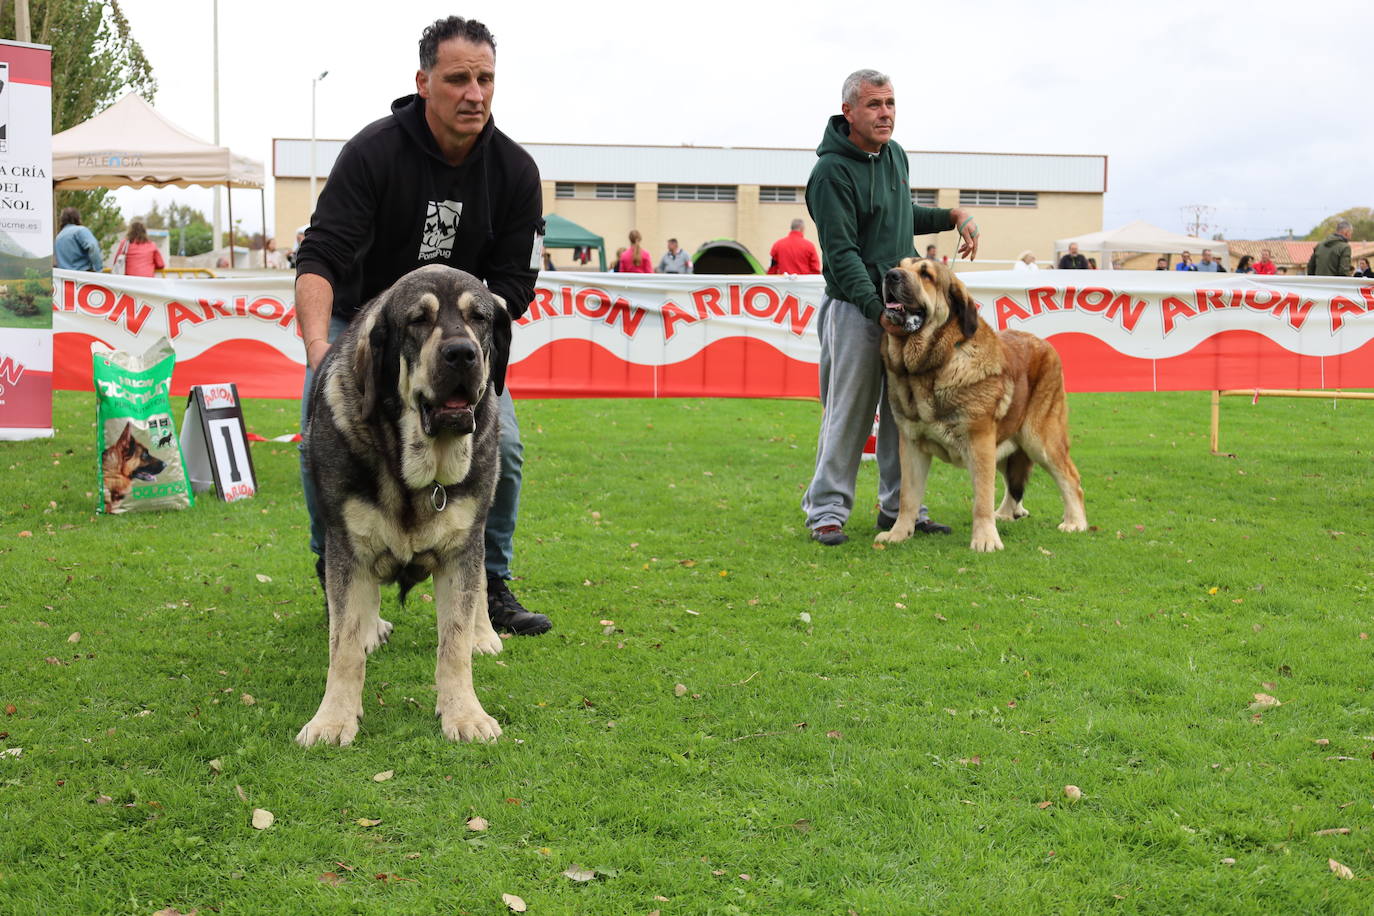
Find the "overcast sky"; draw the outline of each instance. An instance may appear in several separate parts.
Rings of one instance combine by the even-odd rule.
[[[828,115],[838,112],[840,85],[850,71],[869,66],[892,76],[899,108],[895,136],[908,150],[1106,154],[1110,159],[1103,229],[1141,218],[1173,231],[1189,229],[1185,207],[1203,204],[1207,233],[1250,239],[1308,230],[1325,216],[1351,206],[1374,206],[1374,107],[1367,94],[1374,18],[1367,0],[1334,0],[1308,5],[1272,0],[1232,4],[1060,0],[1045,4],[983,0],[965,4],[816,2],[758,3],[713,1],[623,3],[517,0],[458,6],[402,0],[371,4],[220,0],[220,141],[265,163],[270,182],[272,137],[310,137],[312,76],[330,72],[317,88],[317,137],[345,138],[389,111],[390,100],[413,91],[418,36],[428,22],[449,12],[486,21],[498,41],[495,121],[517,141],[815,148]],[[123,0],[122,7],[159,80],[156,108],[206,140],[213,136],[212,0]],[[126,214],[140,213],[152,199],[181,200],[209,211],[209,191],[119,191]],[[235,214],[254,230],[259,223],[257,194],[235,192]]]

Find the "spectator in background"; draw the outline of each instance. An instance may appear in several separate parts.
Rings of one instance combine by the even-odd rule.
[[[1068,250],[1060,259],[1058,265],[1058,269],[1089,269],[1088,259],[1080,253],[1078,243],[1070,243]]]
[[[1211,249],[1203,249],[1201,255],[1201,262],[1196,266],[1196,270],[1200,272],[1225,272],[1224,269],[1218,261],[1214,259]]]
[[[1236,268],[1236,273],[1241,274],[1246,274],[1255,273],[1255,269],[1252,265],[1252,256],[1247,254],[1242,256]]]
[[[1183,251],[1180,257],[1180,262],[1173,268],[1177,271],[1196,271],[1197,267],[1192,261],[1192,257],[1190,251]]]
[[[303,226],[295,232],[295,245],[286,255],[287,264],[291,269],[295,268],[297,254],[304,239],[306,230],[309,226]]]
[[[1276,272],[1277,275],[1286,275],[1288,272],[1288,268],[1285,266],[1278,266]]]
[[[1363,257],[1358,260],[1359,269],[1355,272],[1353,276],[1363,278],[1374,278],[1374,270],[1371,270],[1370,258]]]
[[[669,238],[667,242],[668,251],[661,257],[658,268],[658,272],[668,274],[689,274],[693,272],[692,263],[690,257],[684,250],[680,249],[676,238]]]
[[[61,269],[99,272],[103,265],[101,250],[98,242],[90,230],[82,225],[79,211],[74,207],[66,207],[60,213],[60,230],[54,241],[54,256],[57,267]]]
[[[277,248],[274,238],[269,238],[265,244],[265,259],[266,267],[270,269],[286,269],[288,265],[286,259],[283,255]]]
[[[620,272],[621,268],[620,265],[621,259],[627,250],[626,248],[622,246],[616,249],[615,253],[610,266],[610,270],[613,272]]]
[[[934,244],[929,244],[926,248],[925,258],[933,261],[940,260],[938,253],[937,246]]]
[[[822,273],[816,246],[804,237],[804,221],[799,218],[791,221],[789,234],[773,243],[770,250],[770,265],[766,273],[773,275],[788,274],[797,275],[814,275]]]
[[[125,274],[130,276],[154,277],[155,271],[164,269],[166,264],[162,254],[157,245],[149,240],[145,224],[139,220],[135,220],[130,223],[129,231],[116,252],[116,259],[122,249],[125,259]]]
[[[542,269],[545,271],[553,271],[556,269],[552,259],[551,254],[547,248],[542,253]]]
[[[1276,265],[1272,260],[1270,250],[1266,248],[1261,250],[1261,257],[1254,265],[1254,273],[1262,275],[1274,275],[1276,272]]]
[[[1169,270],[1168,261],[1167,257],[1162,256],[1157,259],[1155,271],[1165,271]]]
[[[1039,269],[1035,256],[1031,251],[1027,250],[1022,253],[1014,263],[1013,268],[1014,271],[1038,271]]]
[[[1332,276],[1347,277],[1351,276],[1351,250],[1349,242],[1353,234],[1352,224],[1348,220],[1339,219],[1330,236],[1316,245],[1308,262],[1307,273],[1313,276]]]
[[[618,271],[622,273],[652,273],[653,271],[649,254],[640,245],[642,237],[638,229],[630,231],[628,238],[630,245],[618,259]]]

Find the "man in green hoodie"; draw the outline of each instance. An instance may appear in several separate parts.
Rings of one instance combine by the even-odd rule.
[[[818,159],[807,184],[806,201],[820,238],[825,286],[818,323],[821,350],[819,367],[820,395],[823,411],[814,476],[801,502],[813,540],[832,547],[848,541],[843,529],[852,510],[857,471],[876,409],[879,416],[877,459],[880,477],[877,528],[887,531],[898,513],[901,475],[897,434],[886,395],[885,375],[879,351],[884,304],[881,293],[883,275],[904,258],[915,256],[913,236],[957,228],[962,238],[958,253],[972,260],[978,248],[978,227],[966,210],[921,207],[912,203],[907,154],[892,138],[896,103],[890,78],[874,70],[858,70],[844,81],[841,115],[831,116],[817,151]],[[931,521],[923,505],[917,527],[920,532],[949,534],[951,528]]]
[[[1351,248],[1349,242],[1353,234],[1352,224],[1347,220],[1339,218],[1330,237],[1315,245],[1306,270],[1309,275],[1351,277]]]

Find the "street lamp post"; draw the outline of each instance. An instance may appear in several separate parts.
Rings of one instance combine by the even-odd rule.
[[[327,70],[320,73],[318,77],[312,79],[311,137],[310,148],[310,182],[309,189],[310,195],[308,216],[313,216],[313,211],[316,199],[316,173],[317,169],[316,150],[316,89],[318,82],[324,79],[328,74]]]

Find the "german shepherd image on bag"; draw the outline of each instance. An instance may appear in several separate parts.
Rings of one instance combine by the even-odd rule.
[[[115,442],[102,452],[101,466],[104,495],[104,513],[109,514],[122,511],[122,505],[131,493],[135,480],[151,483],[166,468],[166,463],[154,456],[147,446],[135,437],[133,421],[128,421]]]
[[[443,734],[451,740],[495,740],[502,728],[482,707],[472,685],[472,653],[498,654],[502,646],[488,619],[484,565],[484,526],[499,474],[499,395],[504,388],[512,323],[503,301],[469,273],[434,264],[411,272],[360,310],[317,368],[310,397],[303,453],[311,468],[325,531],[324,571],[329,623],[329,666],[323,699],[314,717],[297,733],[298,744],[350,744],[358,732],[367,655],[388,639],[393,625],[379,617],[380,585],[397,583],[403,599],[412,586],[433,575],[438,634],[437,711]]]
[[[932,456],[970,471],[973,493],[971,548],[981,553],[1004,549],[995,520],[1016,520],[1029,514],[1021,503],[1033,463],[1042,466],[1055,481],[1064,506],[1059,531],[1078,532],[1088,529],[1079,473],[1069,455],[1068,411],[1062,364],[1056,351],[1045,340],[1020,330],[994,331],[979,315],[966,287],[946,265],[927,259],[906,258],[883,277],[886,328],[881,343],[889,400],[898,430],[902,470],[899,515],[891,530],[878,534],[877,542],[897,543],[912,535],[924,497]],[[1007,483],[1002,505],[994,511],[996,472],[1000,469]]]

